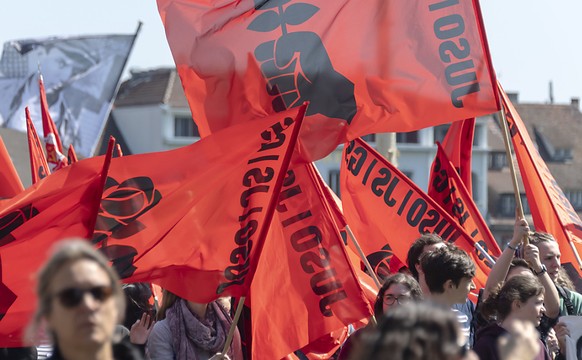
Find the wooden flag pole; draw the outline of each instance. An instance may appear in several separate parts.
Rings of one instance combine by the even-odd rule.
[[[239,298],[239,300],[235,314],[228,333],[222,353],[222,354],[226,356],[226,355],[234,337],[234,333],[241,315],[246,298],[247,297],[243,296]]]
[[[506,152],[506,157],[507,159],[514,191],[516,206],[516,215],[518,219],[524,218],[524,212],[520,194],[518,182],[512,155],[509,135],[509,131],[506,119],[505,110],[504,106],[502,104],[499,114],[503,136]],[[529,241],[526,235],[522,241],[527,245]]]
[[[345,228],[348,234],[352,240],[356,248],[361,259],[370,275],[373,279],[379,290],[382,286],[377,276],[373,270],[370,264],[362,250],[354,235],[349,226],[349,225],[346,224]]]

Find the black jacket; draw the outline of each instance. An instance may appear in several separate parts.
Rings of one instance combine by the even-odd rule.
[[[133,345],[127,341],[122,341],[119,343],[113,345],[113,356],[114,360],[144,360],[139,350]],[[51,360],[65,360],[60,353],[59,349],[56,346],[52,356],[47,359]]]

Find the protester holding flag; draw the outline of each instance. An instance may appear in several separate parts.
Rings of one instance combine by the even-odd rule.
[[[565,271],[560,265],[561,252],[557,242],[551,234],[540,232],[535,232],[529,236],[530,243],[538,248],[542,265],[539,270],[540,274],[547,273],[556,286],[560,299],[560,315],[582,315],[582,295],[574,290],[572,283]]]
[[[39,300],[38,307],[31,326],[31,334],[36,334],[41,322],[45,323],[55,342],[55,348],[50,360],[96,359],[101,360],[129,360],[142,359],[138,352],[129,344],[124,342],[114,345],[113,341],[116,324],[122,320],[125,306],[125,300],[117,274],[109,265],[108,261],[85,240],[72,240],[63,243],[59,246],[40,271],[38,278],[37,295]]]
[[[523,276],[516,276],[505,282],[503,286],[498,287],[485,301],[481,309],[484,315],[494,321],[489,325],[477,333],[474,347],[474,351],[479,355],[481,359],[491,359],[493,360],[501,358],[497,349],[497,344],[499,339],[511,331],[512,322],[516,320],[526,321],[536,326],[538,326],[545,310],[543,303],[545,290],[539,280],[532,276],[527,275]],[[547,351],[542,342],[538,339],[540,348],[534,359],[538,360],[547,359],[551,359]]]
[[[218,300],[207,304],[197,303],[183,299],[164,289],[162,304],[158,313],[158,321],[154,326],[147,343],[147,352],[151,360],[164,360],[168,359],[183,360],[193,359],[198,360],[207,360],[222,352],[226,341],[227,335],[232,324],[232,319],[227,311]],[[232,360],[242,359],[241,340],[237,329],[227,355]]]

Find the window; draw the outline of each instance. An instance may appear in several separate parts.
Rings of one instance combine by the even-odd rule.
[[[499,201],[499,209],[501,217],[514,217],[516,210],[515,196],[512,192],[511,194],[502,194]],[[531,214],[527,200],[525,194],[521,194],[520,196],[524,212],[524,214]]]
[[[582,190],[568,190],[570,191],[565,191],[565,195],[568,200],[572,206],[576,211],[578,211],[582,210]]]
[[[491,170],[501,170],[505,167],[507,166],[507,157],[505,152],[491,152],[489,153],[488,162],[488,168]]]
[[[175,116],[174,121],[174,137],[200,137],[199,132],[197,127],[195,123],[191,117],[185,116]]]
[[[556,148],[552,161],[554,162],[563,163],[569,161],[573,159],[572,153],[572,149],[568,148]]]
[[[479,187],[477,186],[472,186],[472,194],[471,194],[474,201],[476,203],[480,200],[480,196]],[[479,178],[478,174],[474,172],[471,172],[471,181],[473,185],[478,184]]]
[[[340,170],[338,169],[330,169],[328,175],[328,183],[331,189],[339,196],[340,196]]]
[[[413,172],[412,171],[402,170],[400,171],[408,178],[412,180],[413,174]]]
[[[419,138],[418,131],[413,131],[411,132],[397,133],[396,135],[397,139],[397,143],[419,144]]]
[[[434,137],[434,141],[435,145],[438,142],[442,143],[450,127],[450,125],[446,124],[448,125],[443,125],[435,126],[433,130]]]
[[[370,134],[361,137],[363,141],[365,141],[367,143],[372,144],[376,142],[376,134]]]

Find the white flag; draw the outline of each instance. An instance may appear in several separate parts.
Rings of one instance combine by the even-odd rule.
[[[78,37],[19,40],[5,43],[0,61],[0,125],[22,131],[26,131],[24,108],[28,105],[36,128],[42,128],[38,82],[38,72],[39,64],[43,75],[51,116],[55,123],[65,146],[73,144],[78,154],[88,158],[93,155],[109,114],[117,86],[136,35],[110,35]]]

